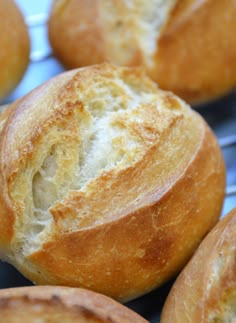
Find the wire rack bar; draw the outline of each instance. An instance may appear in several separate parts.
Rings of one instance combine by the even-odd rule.
[[[232,186],[228,186],[226,189],[226,195],[227,197],[231,196],[236,195],[236,185],[230,185]]]
[[[40,50],[31,52],[30,57],[30,61],[33,63],[41,62],[46,60],[52,57],[53,55],[51,50],[50,49],[47,51],[42,51]]]
[[[227,137],[219,138],[219,140],[218,141],[221,148],[224,148],[229,147],[233,145],[236,145],[236,134],[232,134],[234,135],[225,136]]]
[[[40,14],[35,14],[27,16],[25,18],[26,25],[31,28],[37,27],[40,26],[45,26],[43,25],[47,24],[48,18],[48,13],[38,13]]]
[[[236,145],[236,134],[234,134],[232,135],[226,136],[218,139],[219,144],[222,149],[225,148],[230,147]],[[234,185],[227,186],[226,191],[226,197],[227,197],[231,196],[236,195],[236,184]]]

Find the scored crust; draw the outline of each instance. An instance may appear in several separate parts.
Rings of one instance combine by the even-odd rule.
[[[122,300],[134,298],[160,285],[183,266],[204,236],[216,222],[220,214],[224,196],[225,174],[223,158],[215,137],[202,118],[173,94],[159,90],[155,84],[138,69],[123,68],[104,64],[61,74],[38,88],[11,106],[12,112],[4,124],[0,139],[1,170],[0,195],[0,253],[2,258],[16,266],[23,274],[36,283],[85,287]]]
[[[236,315],[236,238],[235,234],[236,230],[236,209],[233,209],[230,213],[223,218],[212,230],[203,241],[191,260],[182,272],[173,286],[164,306],[161,319],[161,323],[170,322],[189,322],[193,323],[198,322],[207,323],[220,322],[234,322]]]
[[[113,0],[109,1],[103,0],[54,0],[49,20],[48,29],[49,38],[56,57],[68,68],[73,68],[109,61],[115,64],[130,66],[137,65],[143,65],[150,76],[163,89],[170,90],[192,104],[196,104],[204,102],[220,97],[234,88],[236,84],[236,65],[235,61],[236,51],[236,39],[235,35],[236,25],[235,19],[236,11],[236,3],[232,0],[223,0],[219,1],[211,0],[151,0],[147,1],[143,0],[128,1],[122,0]]]
[[[107,297],[101,294],[82,289],[56,286],[33,286],[29,287],[23,287],[4,289],[0,290],[0,305],[1,317],[4,317],[4,323],[11,323],[36,322],[58,322],[73,323],[71,322],[90,323],[128,323],[132,322],[143,323],[147,322],[146,320],[130,309]]]
[[[90,1],[78,0],[55,0],[52,5],[48,27],[48,34],[55,54],[66,67],[71,68],[100,63],[107,60],[120,65],[125,65],[152,64],[152,56],[156,49],[156,40],[160,35],[163,25],[165,25],[171,11],[177,1],[175,0],[153,0],[148,2],[144,0],[134,1],[133,3],[122,0],[118,1],[88,0]],[[67,46],[63,49],[62,44],[64,40],[67,40]],[[60,31],[60,39],[55,35]]]

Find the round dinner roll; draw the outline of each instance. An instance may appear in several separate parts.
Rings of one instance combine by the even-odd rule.
[[[9,323],[29,323],[44,322],[57,323],[61,322],[66,323],[72,323],[76,322],[83,323],[147,323],[147,321],[135,312],[106,296],[87,290],[75,288],[54,286],[31,286],[29,287],[23,287],[4,289],[0,290],[0,311],[1,313],[0,322]]]
[[[201,244],[191,260],[180,274],[173,286],[167,298],[161,317],[161,323],[167,323],[171,322],[176,323],[215,323],[217,322],[232,323],[236,322],[236,209],[233,209],[230,213],[223,218],[206,237]]]
[[[0,3],[0,71],[1,69],[0,78],[0,100],[6,97],[18,84],[22,78],[25,72],[29,62],[30,46],[30,41],[28,31],[24,21],[24,19],[19,9],[16,4],[14,0],[1,0]]]
[[[55,77],[11,105],[1,123],[0,142],[0,257],[13,265],[29,279],[37,284],[64,285],[87,288],[107,295],[122,301],[130,300],[159,286],[181,269],[206,234],[215,224],[220,216],[225,188],[225,171],[223,158],[215,137],[203,119],[182,101],[171,93],[161,91],[140,69],[111,66],[109,63],[70,71]]]
[[[135,0],[131,1],[121,0],[54,0],[48,25],[48,32],[51,45],[56,56],[66,68],[73,68],[108,61],[120,65],[130,66],[137,65],[144,66],[149,75],[163,89],[170,90],[192,104],[204,103],[224,95],[236,86],[236,39],[235,35],[236,25],[236,2],[232,0],[222,0],[218,1],[212,0]]]

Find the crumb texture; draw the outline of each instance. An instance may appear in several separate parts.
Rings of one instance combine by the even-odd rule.
[[[64,231],[72,231],[87,225],[84,219],[90,218],[89,225],[109,219],[112,215],[105,210],[103,215],[98,213],[102,210],[97,210],[93,203],[88,202],[89,198],[96,199],[96,190],[106,191],[117,181],[116,177],[137,165],[144,159],[147,152],[157,146],[163,133],[174,123],[179,122],[188,109],[170,94],[165,94],[159,90],[150,82],[144,78],[143,82],[129,74],[117,75],[95,72],[91,75],[86,75],[86,71],[73,78],[62,91],[53,106],[56,110],[60,109],[64,117],[47,120],[40,127],[45,127],[44,134],[37,137],[37,147],[32,148],[31,157],[17,175],[11,195],[19,211],[23,211],[23,216],[16,224],[20,233],[16,241],[27,253],[38,247],[51,232],[53,232],[55,223],[61,223]],[[69,199],[75,199],[73,206],[81,204],[88,205],[73,216],[63,217],[58,211],[58,207],[65,208]],[[136,198],[141,194],[136,190]],[[132,201],[127,200],[127,207]],[[32,141],[28,147],[33,146]],[[140,185],[140,191],[144,190]],[[22,244],[22,233],[24,237]],[[142,73],[138,76],[143,77]]]
[[[222,301],[219,308],[210,315],[209,319],[209,323],[235,323],[236,321],[236,291],[234,290],[229,293],[228,294],[226,298],[222,300]]]
[[[171,93],[161,91],[140,69],[118,68],[109,64],[71,71],[31,93],[17,109],[11,121],[6,127],[7,134],[5,147],[9,150],[5,167],[9,186],[9,196],[15,216],[14,229],[15,234],[11,244],[11,251],[6,255],[6,260],[20,267],[27,266],[31,272],[41,272],[28,259],[60,236],[64,237],[92,231],[104,225],[110,226],[122,220],[128,215],[153,205],[172,188],[188,167],[198,150],[205,125],[198,116],[186,104]],[[153,231],[159,231],[155,216],[151,216],[149,222]],[[181,217],[167,224],[168,227],[177,225]],[[137,219],[131,216],[129,220],[131,224]],[[145,256],[145,252],[141,251],[141,258]]]
[[[171,10],[174,6],[177,0],[153,0],[148,2],[144,0],[128,1],[99,1],[101,20],[104,24],[106,51],[110,60],[117,64],[129,64],[138,55],[137,50],[141,50],[142,59],[150,66],[153,64],[153,54],[157,51],[158,41],[163,26],[165,25]]]

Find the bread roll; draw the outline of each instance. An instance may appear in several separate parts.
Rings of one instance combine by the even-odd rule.
[[[164,306],[161,319],[161,323],[177,322],[182,323],[188,322],[195,323],[201,322],[202,323],[224,322],[233,323],[236,319],[236,225],[236,209],[234,209],[216,225],[212,231],[206,237],[191,260],[184,269],[174,284]]]
[[[160,285],[182,268],[204,236],[217,221],[221,211],[225,186],[225,172],[223,158],[215,137],[203,119],[173,94],[162,91],[139,69],[117,67],[106,64],[66,72],[48,81],[9,107],[12,111],[5,120],[0,135],[0,256],[20,270],[26,277],[38,284],[78,286],[97,291],[122,301],[131,299],[147,292]]]
[[[172,91],[192,104],[202,103],[216,98],[225,94],[236,86],[236,39],[235,35],[236,25],[236,2],[232,0],[223,0],[219,1],[211,0],[148,0],[121,1],[111,0],[54,0],[48,26],[50,42],[56,56],[67,68],[71,68],[109,61],[113,63],[127,66],[138,65],[144,66],[149,75],[161,88]]]
[[[66,287],[50,286],[32,286],[30,287],[21,287],[0,290],[0,308],[1,316],[0,321],[6,323],[29,323],[42,322],[59,323],[57,322],[72,323],[76,322],[83,323],[128,323],[132,322],[139,323],[147,323],[146,320],[133,311],[113,300],[101,294],[86,290]]]
[[[22,78],[25,72],[29,62],[30,46],[29,34],[22,15],[19,9],[16,4],[14,0],[0,0],[0,66],[1,71],[0,76],[0,101],[4,98],[15,88]]]

